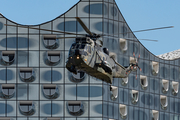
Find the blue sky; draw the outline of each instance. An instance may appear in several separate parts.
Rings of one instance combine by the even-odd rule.
[[[179,38],[180,34],[180,0],[115,0],[119,8],[128,24],[133,31],[144,29],[159,27],[170,26],[174,26],[174,28],[147,32],[135,33],[136,37],[142,39],[151,39],[158,40],[158,42],[141,41],[142,44],[151,52],[156,55],[180,49],[180,42]],[[1,0],[1,4],[0,11],[4,16],[11,20],[21,24],[28,25],[34,25],[49,21],[55,18],[66,11],[80,0]]]

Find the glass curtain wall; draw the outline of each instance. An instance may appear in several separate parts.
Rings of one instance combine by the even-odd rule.
[[[0,53],[1,57],[0,66],[0,86],[1,91],[0,98],[0,120],[6,118],[17,120],[50,120],[53,118],[59,120],[132,120],[150,120],[158,115],[159,120],[179,120],[180,106],[179,98],[180,100],[179,87],[179,70],[180,64],[179,59],[168,61],[160,59],[155,56],[144,47],[137,39],[127,24],[114,0],[81,0],[76,4],[70,10],[51,21],[39,25],[29,26],[26,28],[19,27],[19,24],[11,21],[0,15]],[[54,31],[63,31],[78,34],[86,34],[85,31],[77,21],[75,17],[80,17],[81,19],[90,30],[92,32],[99,34],[105,34],[108,36],[99,38],[104,43],[102,48],[106,47],[111,53],[115,55],[115,59],[123,66],[128,66],[130,62],[130,57],[133,57],[134,52],[136,59],[140,53],[139,65],[142,69],[142,71],[137,70],[137,80],[136,77],[136,72],[132,72],[126,79],[118,78],[114,78],[112,85],[117,91],[117,98],[112,100],[112,92],[109,84],[85,74],[80,81],[76,81],[72,80],[75,75],[69,72],[65,67],[70,47],[75,40],[75,38],[58,39],[61,37],[78,37],[78,35],[70,35]],[[53,31],[47,31],[41,29],[55,30]],[[15,26],[6,26],[3,24],[13,25]],[[144,84],[146,85],[146,89],[143,88]],[[80,79],[77,74],[76,79]],[[152,110],[159,111],[154,113]],[[121,41],[121,39],[125,39],[125,41]]]

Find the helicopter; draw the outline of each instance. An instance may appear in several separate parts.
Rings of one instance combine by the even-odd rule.
[[[107,36],[103,34],[102,35],[94,33],[90,31],[79,17],[76,17],[76,19],[80,24],[86,32],[88,34],[84,37],[79,37],[75,38],[75,42],[70,47],[68,59],[66,63],[66,68],[71,72],[77,75],[78,71],[82,71],[90,75],[91,76],[106,82],[112,84],[113,80],[113,78],[127,78],[132,71],[136,71],[136,80],[137,78],[137,72],[138,68],[141,72],[142,69],[139,67],[138,63],[140,56],[140,54],[136,60],[135,56],[135,53],[133,53],[134,58],[130,58],[134,60],[128,65],[130,66],[123,66],[118,63],[115,59],[113,55],[110,55],[110,51],[106,48],[102,48],[103,46],[103,41],[98,38],[103,37],[101,36]],[[153,30],[169,28],[171,28],[174,26],[168,26],[170,27],[165,27],[149,29],[136,31],[134,32],[139,32]],[[150,41],[156,41],[158,40],[148,40]],[[147,40],[149,39],[141,39],[143,40]]]
[[[113,78],[127,78],[132,71],[136,71],[136,78],[137,76],[137,72],[138,68],[141,72],[141,69],[138,64],[138,61],[140,57],[140,55],[139,54],[138,59],[135,58],[135,54],[133,53],[134,58],[133,62],[130,63],[129,66],[123,66],[119,64],[111,54],[107,48],[103,48],[103,41],[99,39],[100,37],[105,36],[107,35],[103,34],[97,34],[90,31],[79,17],[75,17],[87,34],[78,34],[67,32],[51,30],[45,29],[35,28],[27,26],[17,26],[19,27],[33,29],[48,31],[61,33],[73,35],[80,35],[83,37],[57,37],[57,39],[71,38],[75,38],[75,42],[73,43],[72,44],[69,50],[69,54],[66,63],[66,69],[72,73],[76,74],[80,71],[82,71],[90,75],[91,76],[106,82],[112,84],[113,80]],[[165,27],[149,29],[144,30],[134,31],[135,32],[140,32],[152,30],[163,29],[167,28],[171,28],[174,26],[168,26],[170,27]],[[12,26],[16,27],[16,25],[13,25],[3,24],[7,26]],[[130,40],[130,38],[128,39],[126,40]],[[147,40],[149,39],[144,39]]]
[[[117,62],[113,56],[110,56],[110,54],[107,48],[102,48],[103,46],[103,42],[101,41],[103,40],[97,39],[105,35],[101,35],[94,33],[90,32],[90,31],[85,25],[79,17],[76,17],[76,19],[88,34],[84,37],[79,37],[75,38],[75,43],[72,44],[69,51],[69,55],[67,59],[68,59],[66,63],[66,68],[71,72],[77,75],[78,71],[83,71],[91,76],[106,82],[112,84],[113,78],[126,78],[133,70],[135,71],[138,67],[141,71],[141,69],[138,65],[138,60],[134,60],[136,61],[134,63],[130,63],[129,66],[124,67]]]

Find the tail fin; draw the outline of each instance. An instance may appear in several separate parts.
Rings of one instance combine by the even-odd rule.
[[[133,56],[132,61],[132,63],[131,61],[128,67],[125,67],[116,62],[113,58],[112,58],[114,62],[116,65],[115,64],[115,69],[114,70],[116,71],[113,71],[113,77],[118,78],[124,78],[128,77],[128,76],[131,72],[132,71],[136,71],[136,80],[137,78],[137,70],[138,68],[141,72],[142,69],[139,67],[138,62],[140,57],[140,53],[137,59],[135,57],[135,53],[133,53],[134,58]]]
[[[116,78],[125,78],[131,73],[132,69],[131,70],[132,64],[131,64],[127,67],[125,67],[116,62],[113,58],[112,58],[116,65],[115,66],[113,70],[113,77]]]

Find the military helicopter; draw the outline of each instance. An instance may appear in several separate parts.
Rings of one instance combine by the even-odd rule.
[[[103,44],[102,40],[98,39],[99,38],[106,35],[93,33],[90,31],[79,17],[76,17],[76,19],[87,33],[86,37],[79,37],[75,38],[75,43],[73,43],[71,47],[70,47],[68,59],[66,63],[66,68],[71,72],[75,74],[79,71],[83,71],[91,76],[92,76],[108,83],[112,84],[113,78],[127,78],[131,71],[136,71],[136,78],[137,76],[137,70],[138,68],[141,72],[141,69],[138,64],[138,61],[140,57],[140,54],[136,60],[135,55],[135,53],[133,53],[134,58],[133,62],[128,65],[130,66],[123,66],[118,63],[113,56],[110,55],[110,53],[107,48],[102,48]],[[152,30],[168,28],[171,28],[173,26],[168,27],[158,28],[136,31],[134,32],[139,32]]]
[[[103,43],[99,38],[105,35],[101,35],[90,32],[90,31],[85,25],[79,17],[76,17],[76,19],[81,25],[88,34],[87,33],[86,37],[79,37],[75,38],[75,43],[73,43],[71,47],[70,47],[68,59],[66,63],[66,68],[71,72],[75,74],[77,74],[78,71],[83,71],[88,74],[92,76],[108,83],[112,84],[113,78],[126,78],[131,72],[132,70],[136,71],[138,67],[141,70],[139,66],[138,65],[138,59],[137,61],[136,59],[134,63],[130,63],[129,66],[125,67],[119,64],[113,57],[109,55],[109,52],[107,48],[102,48],[103,44]]]
[[[138,69],[141,70],[141,69],[138,64],[138,62],[140,55],[139,55],[138,59],[135,58],[135,54],[133,53],[134,58],[134,62],[130,63],[129,66],[123,66],[118,63],[113,56],[110,56],[110,54],[107,48],[102,48],[103,46],[103,42],[99,38],[107,35],[93,33],[90,31],[79,17],[76,17],[76,19],[87,33],[86,35],[82,34],[78,34],[60,31],[51,30],[45,29],[35,28],[24,26],[17,26],[20,27],[48,31],[57,32],[67,34],[76,35],[80,35],[84,37],[72,37],[75,38],[75,42],[73,43],[72,44],[69,51],[69,55],[67,59],[66,66],[67,70],[77,75],[78,71],[83,71],[91,76],[106,82],[112,84],[113,78],[127,78],[131,71],[136,71],[136,73]],[[171,27],[166,27],[150,29],[135,31],[133,32],[140,32],[152,30],[163,29],[167,28],[171,28],[174,26],[169,26]],[[61,38],[56,38],[58,39],[67,38],[69,37],[59,37]],[[14,25],[10,25],[4,24],[7,26],[16,26]]]
[[[92,76],[108,83],[112,84],[113,78],[127,78],[131,71],[136,71],[136,79],[137,77],[137,70],[138,68],[141,72],[141,69],[138,64],[138,63],[140,56],[140,54],[136,60],[135,55],[135,53],[133,53],[134,58],[133,62],[128,65],[130,66],[123,66],[118,63],[113,56],[111,56],[107,48],[102,48],[103,44],[103,43],[99,38],[106,35],[93,33],[90,31],[79,17],[76,17],[76,19],[87,33],[86,37],[79,37],[75,38],[75,43],[73,43],[71,47],[70,47],[68,59],[66,63],[66,68],[71,72],[75,74],[79,71],[83,71],[88,74]],[[174,26],[168,26],[170,27],[165,27],[149,29],[144,30],[134,31],[135,32],[140,32],[152,30],[163,29],[167,28],[171,28]],[[149,40],[150,41],[157,41],[155,40]],[[148,39],[142,39],[144,40],[148,40]]]

